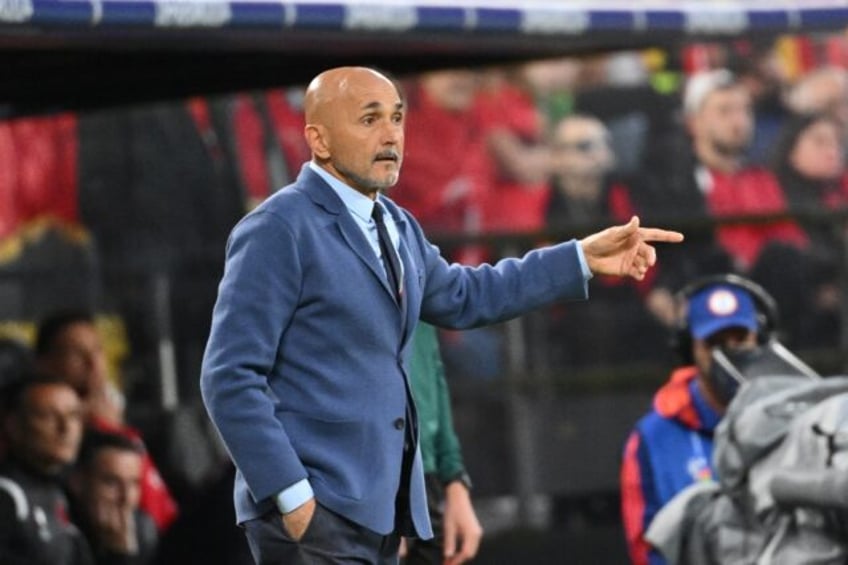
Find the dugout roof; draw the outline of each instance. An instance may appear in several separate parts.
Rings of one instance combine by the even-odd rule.
[[[750,0],[746,1],[608,0],[581,1],[499,0],[0,0],[0,102],[16,112],[68,107],[74,108],[305,82],[319,70],[341,64],[372,64],[400,75],[432,68],[497,64],[516,60],[651,46],[669,46],[694,40],[766,36],[802,32],[842,30],[848,23],[848,2],[829,0]]]

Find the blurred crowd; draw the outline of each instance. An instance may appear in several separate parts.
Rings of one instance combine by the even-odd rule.
[[[409,113],[404,173],[392,197],[415,213],[429,234],[457,233],[474,234],[525,233],[541,240],[564,238],[639,215],[645,224],[673,225],[688,234],[685,244],[662,252],[658,269],[642,284],[598,279],[592,283],[592,305],[562,305],[537,318],[528,347],[540,353],[540,368],[558,372],[581,366],[654,359],[662,355],[668,332],[679,317],[672,295],[687,281],[706,274],[732,272],[752,278],[776,296],[784,314],[785,339],[796,348],[827,348],[840,342],[840,275],[843,258],[844,212],[848,197],[845,169],[848,104],[848,72],[845,68],[845,38],[794,37],[764,44],[742,41],[720,45],[691,45],[673,55],[653,51],[545,61],[483,71],[457,70],[426,74],[408,84]],[[469,371],[486,376],[486,361],[476,354],[485,341],[471,335],[447,337],[447,356],[455,346]],[[455,260],[472,263],[490,259],[494,252],[488,246],[462,244],[452,251]],[[628,324],[610,324],[610,320],[623,314]]]
[[[527,238],[510,246],[487,244],[484,236],[519,234],[545,240],[573,237],[638,213],[645,223],[663,222],[687,232],[687,243],[669,252],[651,279],[637,285],[604,280],[593,282],[592,317],[582,305],[551,309],[537,324],[532,343],[544,343],[541,362],[552,371],[598,362],[598,350],[611,362],[655,358],[660,337],[675,318],[671,295],[683,282],[701,274],[732,271],[749,276],[777,296],[785,313],[786,340],[795,347],[824,347],[838,343],[839,294],[836,288],[841,259],[840,212],[846,203],[845,146],[848,124],[848,41],[841,35],[783,37],[765,42],[739,40],[722,44],[691,44],[675,52],[653,50],[538,61],[485,69],[455,69],[398,78],[408,99],[407,149],[401,179],[391,196],[416,216],[432,239],[446,238],[445,251],[457,261],[473,264],[526,250]],[[173,311],[167,324],[177,347],[178,373],[195,371],[220,265],[220,251],[231,226],[246,211],[293,178],[309,155],[302,137],[301,86],[133,107],[10,119],[0,123],[0,275],[7,300],[0,301],[0,320],[25,322],[70,302],[122,314],[134,349],[153,350],[163,331],[161,321],[142,323],[155,293],[155,274],[165,274]],[[444,334],[447,352],[497,349],[497,341],[473,333],[466,337]],[[624,309],[632,324],[612,326],[598,311]],[[484,375],[498,370],[481,358],[467,369]],[[578,347],[546,347],[569,342]]]
[[[152,408],[123,400],[142,396],[153,406],[166,396],[150,375],[178,374],[171,400],[190,410],[198,407],[197,374],[229,230],[244,213],[292,179],[309,156],[303,140],[302,88],[286,88],[139,106],[10,118],[0,122],[0,337],[10,338],[4,349],[0,494],[8,490],[12,506],[1,507],[0,544],[49,544],[46,561],[24,555],[20,563],[58,563],[48,551],[75,552],[95,563],[150,563],[157,552],[178,563],[197,542],[223,563],[239,563],[242,546],[196,526],[206,520],[211,532],[226,532],[235,519],[213,504],[229,497],[232,470],[208,430],[184,413],[163,421]],[[555,59],[487,69],[454,69],[398,78],[407,100],[406,152],[400,181],[391,194],[456,261],[475,265],[555,239],[577,237],[638,214],[644,223],[684,230],[686,243],[663,251],[657,268],[646,281],[593,280],[590,304],[558,305],[530,317],[526,341],[532,352],[528,369],[561,372],[597,364],[636,362],[665,357],[668,332],[679,317],[673,295],[685,282],[710,273],[735,272],[758,282],[779,301],[785,341],[794,348],[826,348],[839,344],[845,211],[848,207],[848,38],[830,35],[688,45],[675,52],[652,50]],[[485,379],[504,375],[502,334],[496,328],[441,334],[448,369]],[[157,435],[146,439],[130,422]]]
[[[0,341],[0,556],[5,565],[144,565],[154,563],[198,562],[236,564],[248,561],[246,549],[233,526],[235,514],[228,510],[231,474],[222,454],[207,475],[191,489],[178,480],[167,485],[140,431],[127,423],[125,398],[108,375],[106,353],[94,318],[86,311],[68,310],[54,313],[40,321],[34,348],[10,339]],[[203,459],[190,459],[198,451],[189,442],[209,442],[212,437],[197,436],[181,442],[181,456],[164,459],[172,462],[182,457],[198,471],[204,470]],[[170,467],[169,477],[178,477]]]

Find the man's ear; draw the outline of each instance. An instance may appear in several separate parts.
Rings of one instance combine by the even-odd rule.
[[[330,152],[326,134],[326,130],[323,126],[308,124],[304,130],[305,137],[312,154],[322,160],[327,160],[330,156]]]

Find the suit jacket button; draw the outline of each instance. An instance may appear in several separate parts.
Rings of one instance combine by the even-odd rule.
[[[404,428],[405,424],[405,420],[402,418],[397,418],[394,422],[394,426],[397,430],[401,430]]]

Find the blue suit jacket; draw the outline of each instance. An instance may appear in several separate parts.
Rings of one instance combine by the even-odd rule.
[[[557,299],[586,299],[587,292],[574,241],[530,252],[522,259],[507,259],[494,266],[474,268],[448,264],[425,238],[416,220],[386,197],[379,197],[396,221],[401,240],[400,255],[404,265],[404,309],[395,302],[379,259],[336,193],[316,174],[304,166],[296,182],[279,191],[236,225],[227,244],[226,261],[202,367],[201,386],[204,402],[236,466],[235,501],[238,522],[255,518],[274,507],[273,495],[307,476],[320,504],[382,535],[394,531],[395,497],[399,488],[408,489],[413,524],[419,537],[430,537],[420,453],[417,446],[409,485],[399,485],[405,432],[394,424],[405,417],[408,387],[407,358],[411,333],[419,317],[436,325],[461,329],[501,321]]]

